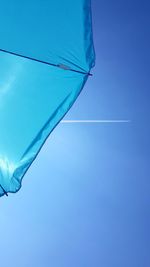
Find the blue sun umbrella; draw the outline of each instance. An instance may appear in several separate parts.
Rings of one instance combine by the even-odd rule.
[[[90,0],[27,0],[25,1],[13,0],[0,1],[1,6],[0,11],[0,196],[6,195],[10,192],[14,193],[20,190],[22,179],[28,169],[36,157],[44,143],[52,131],[71,107],[80,93],[85,83],[90,75],[90,70],[94,66],[95,58],[93,43],[91,12],[91,4]]]

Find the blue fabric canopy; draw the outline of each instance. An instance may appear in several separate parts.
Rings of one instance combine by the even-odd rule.
[[[1,6],[0,11],[0,196],[10,192],[16,192],[20,189],[22,178],[37,155],[48,136],[70,108],[80,93],[89,75],[91,69],[94,65],[95,58],[92,35],[91,6],[90,0],[78,0],[74,1],[66,0],[27,0],[25,1],[13,0],[0,1]]]

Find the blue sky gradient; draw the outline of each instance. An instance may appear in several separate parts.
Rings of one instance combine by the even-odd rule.
[[[149,77],[150,61],[150,20],[149,16],[150,10],[150,1],[128,1],[92,0],[93,16],[93,26],[96,55],[96,65],[93,72],[79,98],[65,118],[70,119],[130,119],[131,123],[95,124],[59,124],[46,143],[35,161],[25,176],[22,189],[16,194],[10,194],[8,198],[4,197],[0,199],[0,261],[2,267],[42,267],[92,267],[146,267],[150,265],[150,233],[149,229],[150,221],[150,172],[149,167],[150,157],[149,96],[150,81]]]

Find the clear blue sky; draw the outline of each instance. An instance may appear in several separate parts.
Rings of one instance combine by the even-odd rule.
[[[19,193],[0,198],[0,263],[2,267],[50,267],[150,267],[150,178],[149,166],[150,158],[149,96],[150,80],[149,76],[150,64],[150,1],[126,0],[119,1],[103,0],[92,0],[93,14],[93,24],[95,47],[97,60],[93,75],[89,80],[77,101],[66,117],[66,119],[131,119],[129,124],[74,124],[60,124],[52,134],[23,180],[23,186]]]

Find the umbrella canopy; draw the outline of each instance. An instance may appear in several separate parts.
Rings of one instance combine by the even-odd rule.
[[[20,189],[22,179],[29,167],[36,157],[45,141],[54,128],[68,111],[80,93],[90,73],[91,68],[94,66],[95,57],[93,45],[91,13],[91,4],[89,0],[78,0],[74,1],[66,0],[29,0],[24,1],[12,0],[0,1],[1,5],[0,14],[0,114],[0,196],[12,192],[16,192]]]

